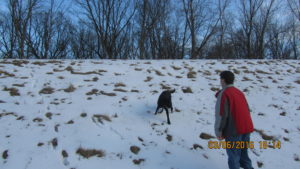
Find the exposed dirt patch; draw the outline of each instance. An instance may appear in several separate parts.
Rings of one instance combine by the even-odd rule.
[[[99,157],[100,157],[100,158],[105,156],[105,152],[103,150],[89,149],[80,148],[75,152],[78,154],[83,157],[88,159],[89,158],[94,156]]]

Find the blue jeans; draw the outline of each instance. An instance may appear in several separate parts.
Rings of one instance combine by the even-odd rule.
[[[253,168],[251,162],[251,160],[248,155],[248,150],[246,146],[244,149],[235,149],[237,148],[226,149],[226,150],[228,157],[228,164],[230,169],[240,169],[240,167],[246,169],[251,169]],[[250,140],[250,133],[248,134],[242,134],[242,135],[226,137],[225,139],[226,143],[227,141],[236,142],[236,141],[249,142]]]

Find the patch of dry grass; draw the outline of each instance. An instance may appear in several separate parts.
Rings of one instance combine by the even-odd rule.
[[[70,93],[75,91],[77,89],[71,84],[68,88],[64,89],[63,88],[64,92]]]
[[[112,91],[121,92],[128,92],[128,91],[123,89],[117,88],[116,88]]]
[[[3,91],[8,91],[9,92],[11,96],[20,96],[19,90],[16,88],[10,88],[4,87]]]
[[[92,89],[92,90],[86,93],[86,95],[97,95],[99,91],[98,89]]]
[[[189,87],[183,87],[182,89],[183,93],[193,93],[191,88]]]
[[[187,74],[187,78],[196,78],[197,73],[195,71],[191,71]]]
[[[27,83],[23,83],[21,84],[13,84],[13,86],[20,87],[25,87],[25,84]]]
[[[170,143],[172,141],[173,137],[172,136],[168,134],[166,137],[166,138]]]
[[[153,78],[149,76],[148,76],[146,80],[144,80],[144,82],[148,82],[152,80]]]
[[[134,89],[132,89],[131,92],[135,93],[139,93],[141,91]]]
[[[264,133],[263,130],[254,129],[254,131],[258,132],[264,140],[274,140],[275,139],[274,136],[270,136]]]
[[[140,149],[138,146],[131,146],[130,149],[131,152],[137,155],[139,153]]]
[[[171,67],[175,70],[181,70],[183,68],[172,65]]]
[[[156,75],[161,76],[166,76],[160,72],[161,71],[155,70],[154,70],[156,74]]]
[[[38,61],[34,61],[36,62],[32,62],[32,64],[42,66],[46,65],[46,63]]]
[[[120,82],[121,83],[117,83],[113,86],[118,87],[126,87],[126,85],[125,84]]]
[[[111,122],[111,120],[109,116],[100,114],[94,114],[92,118],[93,122],[96,122],[94,123],[98,122],[102,124],[104,124],[103,121]]]
[[[109,93],[104,91],[100,91],[100,94],[108,96],[116,96],[116,94],[114,93]]]
[[[4,60],[0,62],[0,64],[11,64],[16,66],[23,67],[23,64],[27,64],[30,62],[26,60],[21,60],[17,59],[19,60],[14,60],[10,61]]]
[[[133,70],[138,71],[142,71],[144,69],[140,68],[136,68]]]
[[[203,72],[203,75],[207,76],[211,76],[212,75],[210,71],[206,70]]]
[[[105,152],[103,150],[89,149],[85,149],[80,147],[80,148],[77,149],[76,153],[82,156],[83,157],[88,159],[89,158],[94,156],[99,157],[100,157],[100,158],[105,156]]]
[[[133,162],[135,165],[139,165],[146,160],[144,159],[134,159]]]
[[[61,153],[63,157],[63,158],[67,158],[68,157],[68,153],[64,150],[63,149]]]
[[[193,149],[195,149],[195,150],[199,148],[202,149],[204,148],[200,145],[198,144],[193,144]]]
[[[14,76],[16,75],[3,70],[0,70],[0,75],[3,75],[1,74],[6,75],[0,78],[12,77],[16,77]]]
[[[259,169],[260,168],[263,166],[263,162],[257,161],[257,165]]]
[[[8,154],[8,150],[5,150],[2,154],[2,158],[5,159],[7,159],[9,155]]]
[[[162,83],[160,83],[161,88],[165,90],[170,90],[171,88],[171,87]]]
[[[50,87],[46,87],[39,91],[39,94],[50,94],[54,93],[54,88]]]
[[[202,133],[198,136],[202,139],[203,139],[207,140],[210,139],[215,138],[215,137],[209,134],[205,133]]]
[[[211,87],[211,90],[215,92],[219,91],[219,88],[213,87]]]
[[[256,73],[265,74],[269,74],[267,75],[271,74],[271,73],[263,71],[264,70],[258,70],[257,68]]]

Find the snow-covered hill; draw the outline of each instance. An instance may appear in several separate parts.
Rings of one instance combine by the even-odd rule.
[[[255,146],[249,153],[255,168],[278,169],[286,168],[291,169],[300,169],[300,62],[293,60],[288,61],[228,60],[202,60],[192,61],[184,60],[164,61],[80,60],[44,61],[0,60],[0,169],[9,169],[118,169],[222,169],[227,168],[227,157],[225,149],[208,149],[208,141],[215,141],[213,125],[214,121],[215,92],[220,88],[219,81],[219,73],[223,70],[232,70],[236,76],[235,86],[244,91],[249,103],[256,131],[250,136]],[[172,97],[175,110],[170,116],[172,125],[167,125],[165,113],[154,115],[157,99],[162,90],[175,87],[176,91]],[[281,142],[281,148],[269,146],[265,149],[261,149],[259,141],[273,141]]]

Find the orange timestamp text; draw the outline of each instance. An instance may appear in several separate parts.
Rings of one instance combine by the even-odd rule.
[[[254,149],[255,146],[255,142],[253,141],[208,141],[208,148],[211,149],[246,149],[246,148],[250,149]],[[281,147],[281,141],[277,141],[279,140],[275,141],[259,141],[257,142],[259,146],[260,149],[269,149],[267,148],[280,149]]]

